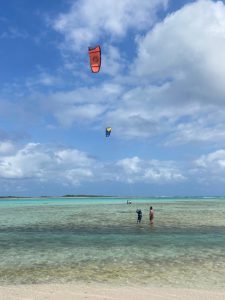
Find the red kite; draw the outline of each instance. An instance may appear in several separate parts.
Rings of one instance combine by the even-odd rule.
[[[96,46],[95,48],[90,48],[89,46],[89,51],[90,63],[91,69],[93,73],[98,73],[100,71],[101,63],[101,50],[100,46]]]

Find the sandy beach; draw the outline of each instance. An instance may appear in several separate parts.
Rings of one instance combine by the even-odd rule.
[[[191,300],[225,300],[225,289],[211,290],[192,289],[170,288],[155,288],[143,286],[113,286],[102,284],[42,284],[38,285],[22,285],[0,286],[0,300],[42,300],[46,299],[53,300],[59,300],[63,299],[68,300],[104,299],[143,300],[159,299],[164,300],[174,299]]]

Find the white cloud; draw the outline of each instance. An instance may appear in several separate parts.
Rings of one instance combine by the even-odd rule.
[[[130,158],[126,158],[117,162],[117,166],[121,167],[127,174],[136,174],[140,172],[141,170],[140,165],[141,161],[140,158],[135,156],[136,157]]]
[[[101,73],[106,74],[113,76],[115,76],[115,74],[118,78],[118,75],[124,72],[124,68],[126,67],[126,62],[124,58],[123,60],[123,54],[120,50],[120,49],[114,46],[110,45],[104,45],[104,55],[102,56]]]
[[[210,153],[206,155],[202,155],[199,159],[198,158],[195,162],[196,165],[201,168],[214,170],[221,171],[221,170],[225,172],[225,150],[221,149],[214,152]]]
[[[83,167],[91,166],[93,162],[93,159],[89,158],[86,154],[76,149],[61,149],[63,150],[56,151],[55,154],[56,159],[57,163],[66,166],[70,166],[74,164],[78,167],[80,168]]]
[[[218,139],[221,143],[224,136],[225,100],[225,51],[225,5],[221,2],[214,2],[206,0],[192,3],[171,14],[158,24],[142,38],[138,38],[138,55],[131,67],[131,79],[134,86],[124,93],[118,106],[107,114],[106,119],[110,120],[113,127],[117,127],[119,132],[128,138],[160,136],[167,135],[165,144],[188,143],[195,141],[209,142]]]
[[[174,105],[167,100],[168,90],[171,88],[166,84],[160,87],[148,86],[140,87],[132,89],[122,95],[121,99],[116,108],[109,110],[105,117],[105,119],[110,121],[111,126],[115,128],[118,135],[129,138],[143,138],[150,137],[166,133],[174,133],[174,131],[177,127],[182,117],[192,117],[196,113],[205,112],[205,109],[201,109],[200,105],[192,103],[193,104]]]
[[[65,126],[69,126],[73,124],[78,122],[80,123],[91,122],[89,121],[94,122],[95,119],[99,118],[104,111],[105,111],[105,106],[103,105],[88,104],[84,105],[77,105],[73,107],[69,106],[68,107],[64,106],[63,111],[59,111],[55,113],[55,116],[60,122],[62,124]]]
[[[212,125],[208,120],[206,116],[205,119],[200,119],[187,123],[180,123],[177,127],[177,131],[173,134],[170,135],[170,139],[165,143],[168,145],[176,145],[181,144],[185,142],[187,143],[192,142],[213,142],[219,144],[224,144],[225,136],[225,126],[222,121],[217,118],[217,114],[216,113],[212,114],[214,116],[215,120]]]
[[[106,181],[117,182],[125,182],[164,183],[179,182],[186,179],[179,168],[173,161],[144,160],[138,157],[126,158],[113,163],[104,162],[91,158],[88,154],[76,149],[72,149],[64,148],[58,149],[45,145],[34,143],[30,143],[18,150],[13,154],[5,156],[3,155],[0,156],[0,178],[2,179],[27,180],[34,180],[41,183],[45,182],[63,185],[69,184],[76,185],[86,182],[102,182]]]
[[[45,99],[42,102],[43,108],[47,110],[54,115],[57,120],[64,126],[70,126],[74,124],[81,123],[99,123],[102,118],[103,113],[105,113],[109,107],[113,107],[118,101],[118,97],[122,94],[122,89],[120,85],[114,84],[104,83],[103,85],[96,87],[84,88],[80,88],[70,91],[52,93],[47,96],[40,95],[38,96]]]
[[[82,182],[80,181],[89,181],[89,179],[93,180],[93,177],[94,175],[90,169],[86,168],[78,168],[74,169],[71,169],[66,171],[64,176],[65,176],[66,181],[73,184],[74,185],[78,185]]]
[[[6,155],[14,151],[15,149],[15,148],[14,144],[10,141],[2,141],[4,142],[0,142],[0,155]]]
[[[50,162],[50,158],[47,153],[38,150],[38,144],[30,143],[22,149],[18,151],[15,155],[1,157],[0,162],[0,176],[3,178],[27,178],[35,176],[36,177],[41,177],[43,174],[44,166]]]
[[[105,34],[111,39],[117,37],[124,37],[129,29],[142,30],[150,27],[154,22],[156,18],[156,11],[160,8],[165,8],[167,4],[168,0],[144,0],[140,1],[136,0],[117,0],[113,1],[109,0],[99,0],[94,2],[91,0],[86,0],[82,1],[77,1],[73,3],[68,13],[61,14],[53,23],[53,27],[58,31],[65,35],[65,39],[67,43],[67,47],[76,51],[80,51],[83,46],[88,47],[91,43],[95,43],[101,39]]]
[[[198,181],[207,183],[211,184],[216,183],[225,182],[225,149],[221,149],[201,156],[197,159],[194,162],[194,167],[191,171],[197,179],[198,177]]]
[[[121,172],[118,172],[117,179],[119,181],[123,181],[133,183],[133,182],[158,183],[179,182],[185,180],[186,178],[182,173],[182,172],[179,168],[174,162],[170,161],[148,160],[143,160],[138,157],[134,157],[130,158],[126,158],[121,160],[115,164],[120,168]]]
[[[14,155],[2,156],[0,158],[0,177],[7,179],[34,179],[42,181],[55,181],[57,182],[69,180],[76,184],[80,182],[83,178],[90,177],[92,173],[90,169],[89,169],[94,161],[86,154],[76,149],[65,149],[59,150],[36,143],[30,143],[17,151]]]
[[[136,71],[141,77],[145,76],[149,81],[158,80],[162,82],[168,80],[173,84],[174,100],[178,105],[180,100],[185,101],[199,101],[203,103],[219,101],[223,101],[223,96],[225,92],[224,82],[225,74],[225,55],[224,51],[225,43],[224,37],[225,33],[225,5],[221,2],[215,2],[204,0],[186,6],[168,17],[162,22],[155,26],[153,30],[148,33],[139,44],[138,58],[135,64]]]
[[[27,87],[31,87],[35,86],[40,85],[48,87],[54,86],[58,85],[62,83],[62,79],[58,76],[53,76],[53,75],[43,71],[35,78],[28,78],[26,81],[26,85]]]
[[[92,129],[108,125],[113,127],[113,135],[122,138],[147,138],[157,136],[163,139],[163,145],[171,145],[196,142],[206,142],[216,141],[223,145],[225,128],[223,124],[225,116],[224,108],[225,100],[225,87],[223,83],[225,79],[225,20],[225,7],[223,3],[206,0],[192,3],[180,9],[160,22],[143,37],[137,40],[138,52],[136,60],[131,66],[132,71],[128,77],[119,77],[107,82],[104,78],[98,81],[91,79],[81,81],[86,87],[77,88],[73,90],[34,95],[32,105],[37,103],[37,109],[41,110],[38,101],[40,101],[42,109],[40,116],[44,112],[49,113],[55,117],[62,126],[71,126],[76,123],[83,124],[89,124]],[[55,26],[65,35],[67,40],[77,39],[76,30],[80,25],[86,30],[92,30],[90,24],[94,21],[94,28],[99,25],[89,16],[96,13],[96,7],[91,11],[92,1],[75,2],[67,14],[62,14],[55,22]],[[100,1],[96,5],[102,4],[99,13],[104,10],[120,24],[119,20],[123,17],[125,21],[121,23],[122,29],[121,33],[107,25],[108,20],[103,13],[103,32],[113,31],[112,36],[126,34],[127,30],[132,29],[137,18],[125,19],[128,13],[132,18],[138,2],[134,1],[134,6],[125,7],[126,1],[117,2],[121,14],[117,16],[106,10],[112,2]],[[118,71],[121,60],[120,49],[108,44],[108,54],[112,59],[112,63],[104,67],[103,73],[114,75]],[[149,13],[148,9],[155,11],[165,1],[142,1],[138,9],[145,15],[145,11]],[[44,72],[39,79],[42,84],[49,85],[54,84],[55,78]],[[27,105],[20,101],[20,110],[29,111],[29,100]],[[136,32],[141,28],[150,28],[144,17],[144,22]],[[11,113],[10,105],[7,110]]]

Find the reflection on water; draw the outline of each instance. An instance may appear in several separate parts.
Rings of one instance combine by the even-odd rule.
[[[55,201],[45,200],[4,201],[0,203],[0,283],[28,283],[51,282],[67,282],[77,280],[123,283],[130,282],[158,286],[211,287],[225,287],[225,235],[225,199],[190,199],[186,200],[178,199],[171,200],[163,199],[132,199],[132,205],[127,205],[126,200],[102,199],[71,201],[60,199]],[[155,208],[155,225],[149,225],[148,213],[150,204]],[[141,224],[136,224],[136,208],[142,209],[143,215]]]

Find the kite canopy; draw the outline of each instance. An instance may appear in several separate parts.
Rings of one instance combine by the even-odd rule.
[[[111,133],[112,129],[111,127],[107,127],[105,133],[106,133],[106,137],[109,137]]]
[[[90,48],[89,46],[89,51],[90,63],[91,69],[93,73],[98,73],[100,71],[101,63],[101,50],[100,46],[96,46],[95,48]]]

